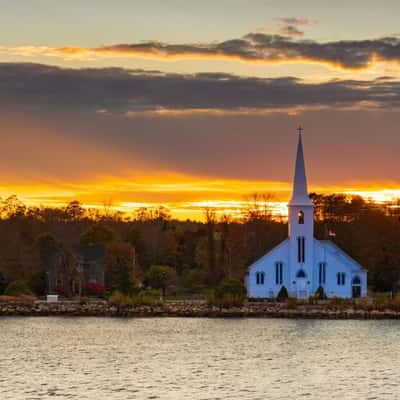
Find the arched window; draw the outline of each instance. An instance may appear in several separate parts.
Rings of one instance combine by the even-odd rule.
[[[337,285],[341,286],[345,285],[346,278],[346,274],[342,272],[338,272],[340,273],[337,273]]]
[[[298,224],[304,224],[304,213],[303,211],[299,211],[298,214]]]
[[[297,272],[296,277],[299,278],[305,278],[306,276],[306,274],[304,270],[302,269],[301,269]]]
[[[259,285],[264,285],[265,276],[264,272],[257,272],[256,275],[256,284]]]
[[[355,276],[352,281],[352,284],[355,285],[361,285],[361,278],[360,280],[359,276]]]

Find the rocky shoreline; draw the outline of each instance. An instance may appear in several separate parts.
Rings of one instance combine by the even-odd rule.
[[[400,319],[400,310],[385,308],[349,306],[315,305],[309,305],[305,304],[293,306],[285,303],[271,303],[263,302],[246,304],[240,307],[222,308],[208,305],[204,302],[184,301],[170,302],[154,306],[118,306],[110,304],[105,301],[76,302],[70,301],[64,301],[52,304],[41,301],[33,302],[14,302],[0,303],[0,316],[54,316],[105,317],[169,317],[238,318],[286,318],[309,319]]]

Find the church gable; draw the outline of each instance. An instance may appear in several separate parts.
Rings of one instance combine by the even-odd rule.
[[[287,252],[289,241],[290,240],[286,239],[285,240],[276,246],[259,259],[252,264],[251,264],[249,268],[249,272],[250,272],[256,268],[261,268],[269,264],[272,259],[280,258],[284,257],[286,260],[287,256]]]
[[[249,293],[249,297],[259,297],[264,298],[271,297],[275,297],[281,288],[285,283],[288,273],[288,254],[289,240],[286,239],[249,267],[248,273],[246,279],[246,283]]]

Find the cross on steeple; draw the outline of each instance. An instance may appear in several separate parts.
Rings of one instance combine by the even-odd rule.
[[[298,128],[297,129],[297,130],[301,136],[302,131],[304,130],[301,126],[300,124]]]

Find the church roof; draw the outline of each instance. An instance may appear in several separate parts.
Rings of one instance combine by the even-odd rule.
[[[312,205],[312,201],[309,197],[308,192],[306,175],[304,157],[301,132],[299,135],[296,160],[295,169],[292,197],[288,205]]]
[[[366,271],[366,269],[362,267],[359,263],[350,256],[334,243],[332,241],[328,240],[318,240],[318,241],[323,247],[329,251],[333,252],[336,256],[340,258],[348,264],[354,267],[358,270]]]
[[[281,242],[274,247],[265,254],[265,255],[258,259],[253,262],[248,268],[246,274],[248,274],[251,269],[252,268],[256,265],[263,261],[274,252],[284,245],[287,245],[289,242],[289,238],[287,238]]]

